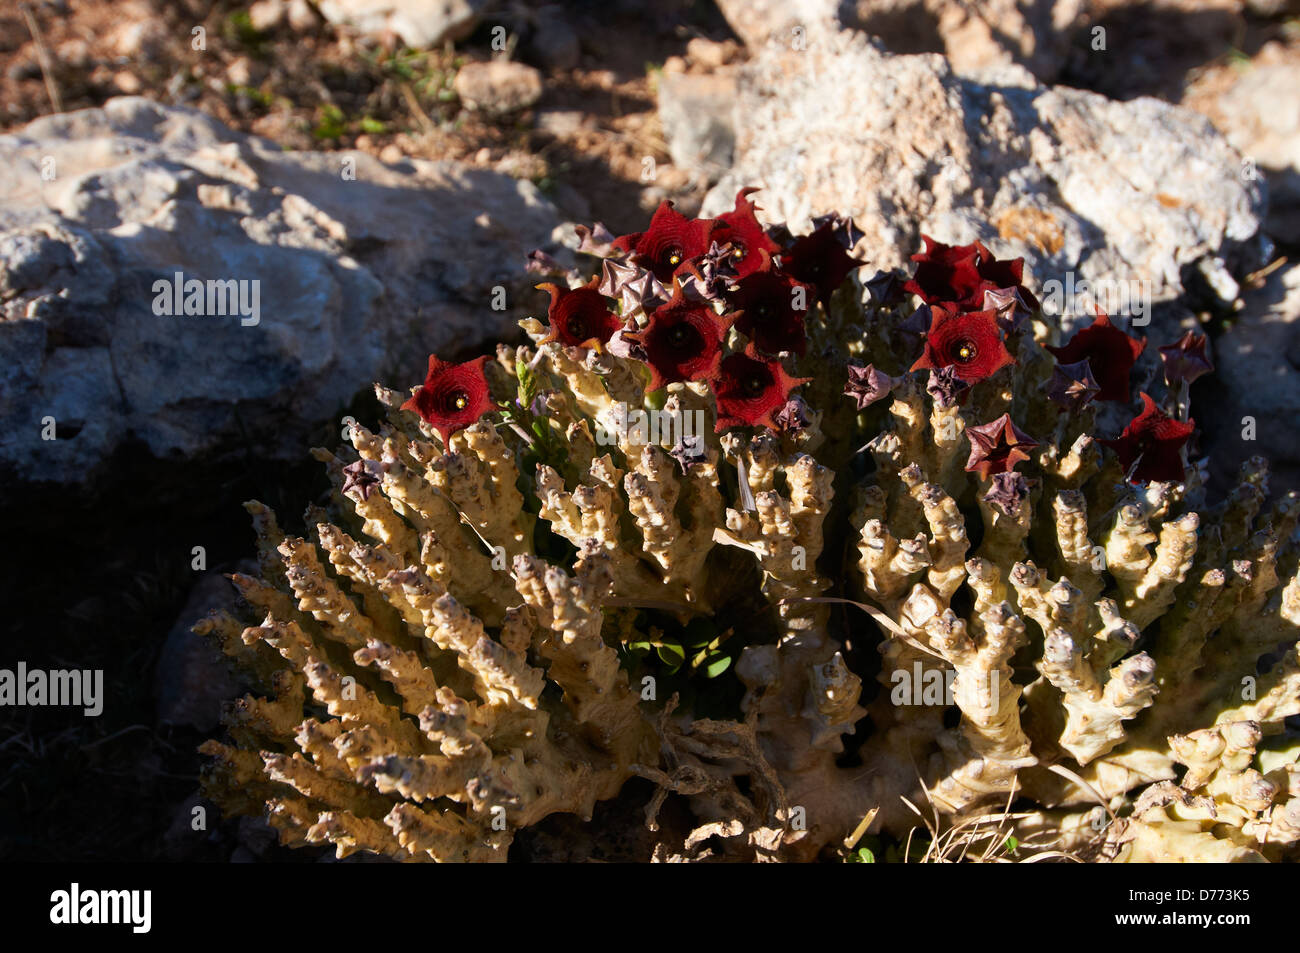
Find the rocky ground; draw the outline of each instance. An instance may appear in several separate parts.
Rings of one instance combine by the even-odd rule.
[[[738,186],[762,183],[761,206],[796,225],[831,208],[853,213],[868,236],[863,249],[876,267],[900,265],[925,231],[945,240],[987,239],[1000,254],[1024,255],[1038,280],[1063,274],[1150,282],[1154,345],[1191,326],[1209,330],[1220,371],[1192,394],[1213,473],[1262,448],[1277,459],[1280,486],[1300,486],[1300,336],[1300,77],[1300,9],[1284,0],[992,0],[974,5],[951,0],[747,0],[569,3],[127,0],[30,0],[0,9],[0,453],[6,660],[105,670],[110,689],[104,717],[70,722],[51,710],[6,710],[0,730],[0,856],[50,859],[171,857],[218,860],[280,856],[261,831],[226,822],[199,836],[186,824],[197,782],[197,747],[230,683],[186,634],[191,619],[230,595],[219,575],[248,557],[251,538],[238,503],[256,497],[293,519],[325,486],[306,448],[334,442],[342,415],[374,413],[366,383],[410,379],[427,353],[472,354],[540,304],[522,261],[537,246],[561,256],[574,244],[571,222],[603,221],[616,232],[637,229],[662,198],[711,213],[728,208]],[[151,334],[148,280],[176,269],[264,278],[265,335],[238,324]],[[521,857],[553,857],[570,829],[561,821],[520,846]],[[59,419],[59,441],[41,442],[34,420],[48,413]],[[1258,419],[1256,443],[1241,439],[1244,417]],[[502,312],[486,304],[500,285],[510,301]]]

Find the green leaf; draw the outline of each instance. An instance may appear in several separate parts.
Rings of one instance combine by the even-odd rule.
[[[1005,849],[1009,852],[1014,853],[1018,847],[1018,839],[1013,835],[1008,835],[1004,844]]]
[[[856,862],[861,863],[875,863],[875,858],[873,853],[869,848],[863,847],[856,852]]]
[[[657,646],[657,654],[662,661],[670,665],[674,666],[674,670],[682,664],[685,660],[685,653],[680,645],[669,643],[663,643]]]
[[[704,670],[706,677],[711,679],[719,676],[725,672],[729,667],[732,660],[730,656],[723,655],[711,657],[711,661],[708,660]]]

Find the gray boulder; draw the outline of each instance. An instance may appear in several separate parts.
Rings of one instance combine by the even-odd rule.
[[[858,248],[877,269],[903,265],[921,246],[921,232],[946,242],[985,241],[1000,257],[1023,256],[1036,284],[1054,278],[1064,283],[1055,305],[1092,316],[1081,295],[1069,300],[1067,282],[1085,280],[1099,291],[1100,302],[1144,325],[1160,303],[1179,297],[1189,276],[1230,303],[1237,290],[1232,275],[1260,265],[1269,253],[1268,240],[1259,234],[1265,206],[1263,181],[1243,173],[1243,159],[1201,114],[1151,99],[1117,102],[1082,90],[1042,87],[1020,66],[1001,67],[971,78],[960,76],[937,54],[890,56],[858,33],[828,30],[810,34],[806,51],[771,43],[742,69],[734,108],[735,156],[733,167],[705,197],[704,215],[728,210],[739,187],[761,186],[756,198],[769,220],[786,221],[796,230],[808,227],[812,217],[834,210],[852,214],[866,236]]]
[[[391,167],[361,153],[289,153],[264,140],[237,134],[202,113],[124,97],[96,109],[44,118],[0,139],[0,417],[0,468],[10,489],[26,481],[76,483],[93,480],[114,451],[126,441],[141,443],[154,457],[205,457],[253,448],[267,460],[300,459],[306,433],[337,415],[371,381],[418,384],[428,354],[466,355],[504,334],[536,297],[522,268],[528,251],[541,246],[556,251],[557,213],[532,184],[448,162],[407,161]]]

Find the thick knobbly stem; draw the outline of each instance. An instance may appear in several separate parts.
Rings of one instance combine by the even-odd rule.
[[[1209,507],[1199,471],[1178,471],[1184,447],[1161,447],[1168,425],[1123,463],[1088,380],[1116,369],[1055,361],[1040,344],[1054,335],[1021,288],[993,288],[960,308],[994,309],[993,320],[903,302],[880,281],[846,284],[779,333],[729,312],[725,245],[665,286],[641,265],[644,248],[603,264],[610,305],[522,321],[535,346],[501,349],[461,391],[375,389],[388,418],[376,431],[351,424],[345,449],[316,451],[332,487],[291,534],[263,504],[247,504],[257,532],[258,575],[232,575],[248,614],[217,613],[196,626],[247,673],[253,692],[226,707],[224,742],[208,741],[205,789],[231,812],[264,813],[286,843],[377,853],[405,861],[503,860],[517,832],[560,812],[586,819],[636,775],[660,786],[646,807],[655,859],[812,859],[866,825],[901,840],[918,822],[904,798],[956,829],[1015,802],[1016,835],[1086,858],[1123,861],[1295,859],[1300,843],[1300,749],[1287,739],[1285,719],[1300,712],[1300,577],[1294,543],[1300,496],[1270,500],[1266,465],[1251,459],[1225,501]],[[742,700],[730,718],[696,716],[732,692]],[[676,333],[677,310],[652,317],[668,296],[696,322]],[[763,262],[769,277],[805,252],[789,249]],[[880,682],[865,716],[861,679],[871,670]],[[989,340],[940,340],[955,326]],[[681,695],[661,691],[664,677],[686,681]]]

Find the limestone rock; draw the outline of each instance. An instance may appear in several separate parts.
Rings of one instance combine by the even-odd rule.
[[[836,23],[838,0],[718,0],[717,5],[730,26],[745,44],[754,49],[760,48],[770,41],[783,42],[788,46],[796,37],[795,28],[806,30],[810,25],[822,25]]]
[[[1269,193],[1269,212],[1266,228],[1273,237],[1289,243],[1300,243],[1300,63],[1278,44],[1269,44],[1245,70],[1232,70],[1232,82],[1223,91],[1200,94],[1194,89],[1186,103],[1206,113],[1242,154],[1247,164],[1243,173],[1266,176]]]
[[[1265,203],[1261,184],[1240,175],[1242,159],[1200,114],[1150,99],[1121,103],[1069,88],[1043,88],[1022,67],[1001,67],[976,78],[960,77],[937,55],[892,56],[857,34],[830,31],[811,36],[805,53],[770,45],[742,69],[733,117],[737,131],[735,165],[704,200],[704,215],[726,211],[741,186],[762,186],[757,199],[769,219],[806,229],[812,217],[836,209],[852,214],[866,235],[859,249],[877,269],[903,265],[924,232],[949,243],[983,239],[1001,257],[1024,256],[1035,280],[1111,282],[1115,301],[1128,289],[1157,303],[1180,295],[1185,268],[1217,274],[1230,259],[1238,269],[1258,267],[1269,251],[1259,231]]]
[[[502,60],[492,60],[484,62],[469,63],[459,69],[454,80],[454,89],[463,104],[471,108],[493,113],[507,113],[526,108],[536,103],[542,93],[541,75],[537,69],[522,63]]]
[[[732,117],[737,88],[734,68],[724,68],[712,73],[663,73],[658,82],[658,101],[659,115],[669,153],[675,165],[685,170],[699,181],[714,182],[731,166],[735,138]]]
[[[396,33],[406,45],[416,48],[436,47],[447,41],[462,40],[472,32],[487,4],[485,0],[321,0],[318,6],[320,12],[330,23],[354,27],[364,33],[374,34],[389,31]]]
[[[285,153],[270,142],[237,134],[202,113],[126,97],[94,109],[44,118],[0,139],[0,364],[0,469],[21,481],[86,482],[125,440],[141,443],[156,457],[220,455],[255,445],[274,459],[300,457],[306,437],[377,379],[418,382],[428,353],[466,354],[504,333],[535,299],[520,265],[533,247],[551,248],[557,213],[532,184],[453,163],[413,160],[389,167],[361,153]],[[202,315],[166,314],[175,296],[157,292],[179,274],[216,291]],[[492,309],[496,287],[505,289],[507,310]]]
[[[834,0],[801,0],[795,4],[773,0],[719,0],[719,6],[734,31],[755,50],[773,39],[789,48],[796,48],[795,27],[835,25],[857,29],[879,39],[886,49],[899,53],[943,52],[958,73],[1014,63],[1023,65],[1042,80],[1053,80],[1065,61],[1070,42],[1081,25],[1086,5],[1082,0],[993,0],[974,4],[958,0],[859,0],[837,4]]]

